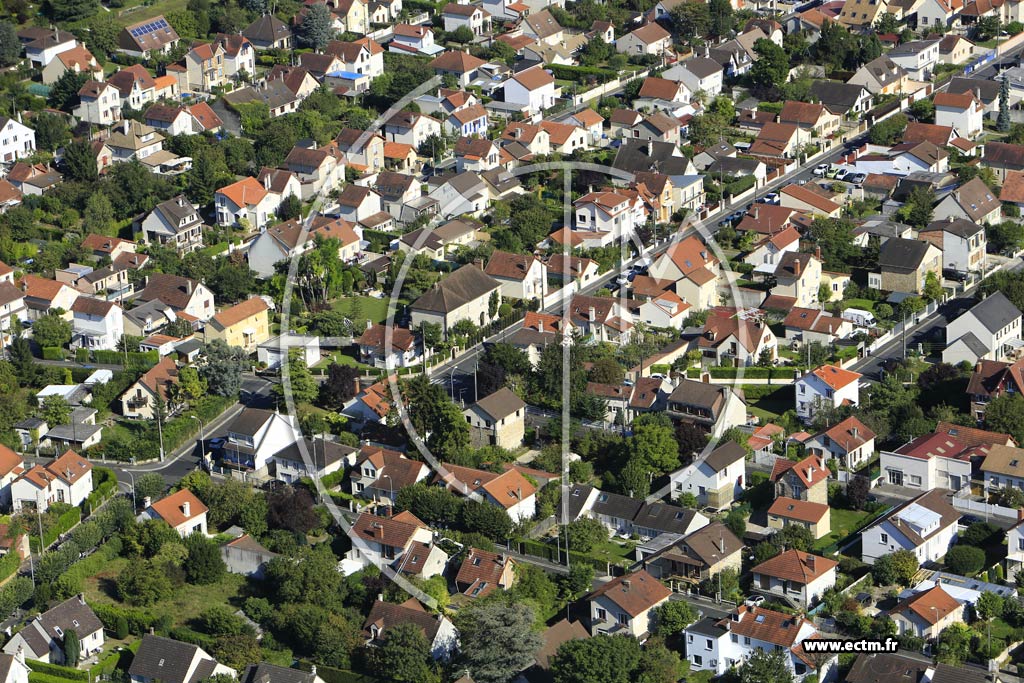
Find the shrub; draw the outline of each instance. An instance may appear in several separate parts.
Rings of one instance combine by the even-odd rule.
[[[44,360],[64,360],[64,352],[62,348],[58,347],[42,347],[42,356]]]
[[[980,548],[971,546],[959,545],[950,549],[945,558],[945,564],[949,570],[954,573],[969,576],[973,575],[981,571],[985,563],[985,552]]]

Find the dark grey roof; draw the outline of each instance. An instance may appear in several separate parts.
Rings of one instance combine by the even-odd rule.
[[[713,409],[722,394],[722,386],[691,380],[683,380],[670,396],[668,401],[682,404]]]
[[[704,462],[715,471],[719,472],[723,470],[729,465],[735,462],[745,459],[746,453],[743,447],[733,441],[727,441],[712,451],[707,457]]]
[[[445,278],[415,301],[412,305],[412,310],[421,310],[442,313],[447,313],[455,310],[467,303],[496,290],[500,287],[499,283],[473,264],[467,264]]]
[[[925,673],[931,666],[930,662],[925,662],[894,654],[880,653],[878,654],[862,654],[858,656],[846,678],[847,683],[920,683]]]
[[[973,93],[986,105],[998,100],[1001,83],[995,79],[989,80],[976,79],[960,77],[954,77],[951,81],[946,91],[950,93],[959,94],[969,92]]]
[[[812,100],[820,101],[834,113],[840,110],[844,113],[854,106],[860,98],[865,89],[863,86],[832,81],[814,80],[811,85],[810,95]]]
[[[995,332],[1004,328],[1014,320],[1020,318],[1022,314],[1002,292],[996,292],[971,308],[970,312],[991,332]]]
[[[355,448],[339,443],[318,438],[314,440],[307,438],[303,439],[306,452],[316,465],[322,468],[342,460],[348,455],[357,452]],[[297,441],[274,454],[274,459],[281,459],[301,463],[305,462],[299,445]]]
[[[568,494],[568,518],[560,522],[567,523],[576,520],[583,511],[583,507],[590,494],[594,489],[593,487],[580,484],[573,484],[570,488]],[[558,506],[558,514],[561,515],[561,506]]]
[[[599,514],[626,520],[633,520],[641,510],[643,502],[624,495],[600,491],[593,505],[593,511]]]
[[[526,405],[524,401],[507,387],[503,387],[497,391],[481,399],[474,405],[491,417],[496,421],[523,409]]]
[[[633,519],[633,523],[637,526],[658,531],[664,533],[673,533],[682,535],[687,532],[694,519],[695,511],[677,506],[663,503],[657,502],[653,503],[644,503]]]
[[[722,157],[717,159],[704,169],[704,173],[711,176],[718,174],[736,176],[753,175],[756,171],[757,167],[762,163],[756,159],[743,157]]]
[[[264,15],[255,21],[242,31],[242,35],[252,41],[256,41],[264,43],[270,43],[285,37],[291,36],[292,32],[288,25],[283,22],[272,15]]]
[[[194,338],[185,341],[175,346],[175,351],[179,353],[189,354],[195,351],[201,350],[204,346],[200,340]]]
[[[137,677],[162,683],[188,683],[191,664],[199,648],[195,645],[183,643],[172,639],[153,635],[145,635],[129,669],[129,673],[133,679]]]
[[[89,439],[102,430],[102,425],[77,424],[57,425],[50,428],[46,435],[46,438],[73,443],[83,442]]]
[[[282,667],[266,663],[247,666],[239,679],[240,683],[312,683],[316,677],[315,673],[301,671],[297,669]]]
[[[252,102],[263,102],[272,110],[294,102],[298,98],[288,87],[283,79],[278,78],[265,82],[258,87],[248,86],[224,95],[224,99],[233,104],[242,104]]]
[[[968,332],[951,343],[950,346],[957,343],[962,343],[976,356],[981,358],[992,351],[972,332]]]
[[[431,249],[436,250],[441,248],[444,244],[443,240],[437,235],[435,231],[428,228],[420,228],[401,236],[400,241],[406,244],[411,248],[415,247],[419,242],[419,248]],[[428,234],[420,241],[421,237],[424,233]]]
[[[964,664],[955,666],[940,663],[936,665],[935,671],[931,679],[931,683],[988,683],[990,680],[986,669],[977,666]]]
[[[612,164],[614,168],[633,173],[648,171],[654,171],[669,175],[681,175],[686,173],[690,161],[684,156],[676,156],[677,145],[666,142],[653,142],[625,140],[619,148]]]
[[[879,84],[884,86],[897,81],[905,74],[904,70],[886,56],[882,55],[861,67],[861,71],[867,71]]]
[[[50,636],[59,638],[56,628],[65,632],[72,630],[82,639],[102,629],[103,625],[95,614],[80,596],[74,596],[50,609],[38,617],[39,623]]]
[[[720,620],[712,617],[705,617],[685,628],[688,634],[690,633],[707,636],[716,639],[726,633],[726,629],[719,625]]]
[[[682,62],[681,66],[691,73],[701,79],[711,76],[722,71],[723,65],[712,59],[703,57],[695,57],[695,58]]]
[[[880,249],[879,258],[879,265],[882,270],[901,272],[913,272],[919,267],[927,252],[930,243],[917,240],[900,238],[893,238],[886,241]]]
[[[962,238],[968,238],[980,233],[984,232],[984,228],[976,223],[962,218],[951,218],[947,220],[942,220],[930,222],[922,232],[947,232]]]
[[[14,424],[12,428],[19,429],[30,430],[37,429],[46,423],[41,418],[35,417],[29,417]]]
[[[271,419],[274,413],[270,410],[253,408],[244,408],[230,423],[227,427],[227,431],[244,435],[254,435],[267,421]]]

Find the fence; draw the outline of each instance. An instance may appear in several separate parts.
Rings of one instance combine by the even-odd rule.
[[[1011,520],[1016,520],[1019,512],[1015,509],[973,500],[956,496],[954,496],[952,500],[954,508],[961,512],[968,513],[979,513],[987,516],[999,517]]]

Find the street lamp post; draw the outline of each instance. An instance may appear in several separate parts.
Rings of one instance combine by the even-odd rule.
[[[205,448],[205,426],[202,420],[197,415],[190,415],[190,418],[198,421],[200,425],[200,437],[201,455],[204,469],[208,469],[207,454]]]
[[[131,490],[133,506],[133,513],[137,510],[136,497],[134,478],[133,473],[129,470],[123,470],[130,478],[131,484]]]

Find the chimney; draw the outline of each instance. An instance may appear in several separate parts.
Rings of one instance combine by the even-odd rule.
[[[821,250],[820,246],[817,246],[815,250],[815,258],[820,261],[822,260],[821,257]]]
[[[182,505],[182,512],[185,517],[188,518],[190,517],[190,501],[185,501]]]
[[[596,321],[596,311],[595,307],[591,306],[590,308],[589,306],[589,321],[593,323],[594,322]]]
[[[1024,508],[1019,508],[1017,512],[1017,515],[1018,521],[1024,521]]]
[[[648,140],[647,143],[646,147],[648,156],[653,156],[653,150],[654,152],[653,144],[653,140]]]
[[[793,268],[794,276],[799,277],[801,273],[801,263],[799,259],[794,260]]]
[[[631,581],[628,579],[623,579],[622,584],[623,588],[628,591],[630,589],[631,585]]]
[[[366,329],[368,330],[372,329],[373,325],[373,321],[368,319],[366,322]]]
[[[193,293],[193,283],[191,279],[186,279],[186,293],[190,295]]]
[[[854,425],[851,429],[851,435],[855,438],[859,437],[858,436],[858,428]]]
[[[268,190],[270,189],[271,181],[271,174],[268,170],[268,172],[264,174],[263,184],[265,189]]]
[[[123,123],[123,134],[128,135],[130,131],[130,119],[125,119]]]
[[[812,572],[815,571],[815,556],[812,554],[808,554],[806,562],[808,567]]]
[[[753,217],[755,221],[759,220],[759,207],[755,206],[753,213]]]
[[[184,197],[180,195],[177,199],[177,204],[180,208],[184,206]]]
[[[150,507],[151,505],[151,497],[147,496],[143,498],[142,503],[144,509]]]
[[[359,395],[361,391],[361,387],[360,378],[357,376],[354,380],[354,390],[356,395]]]
[[[317,674],[317,668],[315,664],[312,664],[311,667],[310,671],[311,675],[315,677]]]

